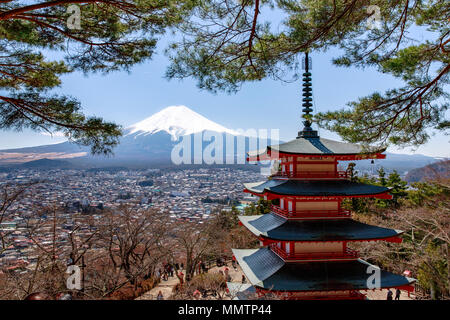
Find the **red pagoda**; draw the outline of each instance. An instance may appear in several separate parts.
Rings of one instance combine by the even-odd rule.
[[[311,128],[310,114],[312,110],[311,75],[309,71],[309,59],[306,53],[303,77],[303,97],[304,128],[294,140],[274,146],[268,146],[265,150],[248,153],[247,161],[272,160],[279,160],[279,170],[266,181],[245,184],[245,191],[266,200],[272,200],[271,213],[254,216],[239,216],[240,223],[261,240],[261,249],[233,249],[234,255],[250,283],[244,286],[229,282],[229,289],[237,294],[237,298],[246,299],[248,293],[255,293],[261,297],[269,293],[274,294],[282,299],[365,299],[364,291],[373,289],[368,280],[374,269],[378,269],[377,289],[396,288],[410,292],[414,290],[412,283],[416,280],[381,270],[358,257],[358,252],[348,248],[348,243],[360,241],[383,241],[400,243],[402,231],[373,226],[353,220],[349,211],[342,208],[343,199],[367,197],[382,199],[392,199],[388,188],[360,183],[350,181],[348,172],[338,170],[338,160],[385,159],[384,150],[368,150],[359,145],[320,138],[317,132]]]

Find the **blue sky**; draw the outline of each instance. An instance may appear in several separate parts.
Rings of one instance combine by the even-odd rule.
[[[160,52],[153,60],[133,67],[130,73],[118,72],[104,76],[95,74],[86,76],[76,73],[64,76],[62,86],[57,91],[74,96],[81,101],[85,114],[95,115],[120,124],[125,127],[146,118],[170,105],[184,105],[212,120],[231,129],[265,128],[270,129],[279,128],[281,140],[293,139],[301,126],[301,83],[283,83],[279,81],[267,80],[245,84],[237,94],[218,93],[214,94],[198,89],[194,79],[168,81],[163,77],[169,60]],[[313,100],[317,111],[335,110],[344,106],[348,102],[376,91],[382,92],[387,89],[402,86],[401,81],[372,69],[343,68],[332,65],[331,59],[339,55],[338,50],[331,50],[326,53],[312,53],[313,65]],[[51,138],[38,133],[27,131],[20,132],[0,131],[0,149],[40,145],[61,142],[65,138],[55,137]],[[399,153],[419,153],[432,156],[450,157],[449,137],[440,133],[431,138],[430,142],[414,151],[410,149],[389,148],[388,151]],[[334,139],[340,139],[336,134],[320,130],[321,136]]]

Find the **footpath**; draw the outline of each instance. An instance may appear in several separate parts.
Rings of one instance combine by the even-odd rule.
[[[162,280],[157,286],[143,294],[134,300],[155,300],[160,290],[161,291],[165,300],[170,298],[173,289],[175,285],[179,283],[179,279],[174,275],[173,277],[169,277],[167,281]],[[219,273],[219,271],[224,272],[225,268],[229,268],[229,274],[231,277],[233,282],[241,282],[242,276],[243,274],[238,265],[236,270],[231,266],[226,266],[218,267],[216,266],[209,269],[207,273]],[[185,270],[182,270],[183,274],[186,274]]]

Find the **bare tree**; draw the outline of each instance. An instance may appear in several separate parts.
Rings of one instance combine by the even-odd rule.
[[[222,241],[224,233],[217,226],[214,220],[208,220],[201,224],[187,221],[185,222],[179,222],[178,225],[174,226],[175,236],[175,240],[177,248],[184,253],[186,260],[185,269],[186,267],[186,280],[192,279],[195,273],[196,268],[203,259],[208,256],[216,256],[221,254],[219,245]]]
[[[440,295],[444,298],[450,296],[450,272],[449,268],[450,222],[449,213],[450,204],[447,192],[449,191],[427,198],[418,206],[405,205],[399,210],[390,213],[389,219],[376,215],[360,217],[364,222],[396,229],[404,230],[402,244],[393,244],[385,242],[369,242],[356,245],[363,258],[380,265],[387,269],[396,273],[402,273],[406,270],[412,271],[413,277],[418,278],[419,285],[424,288],[428,297],[436,298]],[[444,186],[449,183],[443,181],[440,185]]]
[[[18,207],[14,206],[21,197],[34,183],[25,183],[27,184],[15,185],[4,185],[0,191],[0,224],[6,222],[8,218],[14,215]],[[2,254],[10,244],[10,236],[12,231],[5,228],[0,228],[0,254]]]
[[[121,207],[117,212],[113,211],[109,212],[104,216],[103,221],[99,226],[99,245],[105,250],[108,261],[111,266],[110,272],[115,280],[109,281],[110,285],[102,289],[102,295],[105,296],[109,294],[128,283],[132,284],[136,290],[140,282],[151,277],[153,275],[156,265],[169,254],[168,243],[168,235],[169,221],[165,215],[154,210],[138,211],[132,207]],[[97,285],[96,289],[100,289]]]
[[[116,210],[107,210],[100,220],[88,215],[78,215],[69,217],[61,215],[62,208],[54,206],[36,209],[36,216],[27,219],[27,238],[32,241],[33,255],[38,258],[34,265],[21,272],[7,272],[0,280],[4,285],[0,290],[0,296],[7,298],[21,299],[33,293],[39,292],[51,298],[55,298],[59,295],[69,293],[77,299],[106,299],[119,296],[123,298],[134,298],[137,292],[150,289],[155,281],[151,279],[156,265],[170,253],[167,239],[169,223],[166,215],[152,210],[146,211],[131,207],[122,207]],[[82,272],[82,290],[70,290],[66,287],[67,271],[68,265],[78,265]],[[67,223],[69,218],[71,223]]]
[[[30,264],[26,268],[13,269],[6,272],[4,292],[10,292],[4,298],[22,299],[31,294],[39,292],[48,297],[55,297],[59,293],[66,291],[65,284],[65,274],[66,266],[61,258],[64,257],[60,240],[62,236],[58,227],[61,223],[60,219],[57,215],[57,207],[46,207],[42,208],[35,208],[36,213],[36,217],[26,219],[26,228],[27,238],[33,242],[32,251],[28,253],[38,258],[34,265]],[[43,218],[49,215],[49,219]]]

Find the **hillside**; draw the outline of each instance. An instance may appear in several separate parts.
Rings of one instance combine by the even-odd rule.
[[[422,181],[433,180],[446,179],[450,178],[450,160],[444,160],[419,168],[413,169],[409,171],[405,178],[409,183]]]
[[[36,169],[43,170],[60,169],[73,168],[74,166],[71,162],[64,160],[57,160],[44,158],[42,159],[30,161],[15,165],[6,166],[3,168],[8,169]]]

